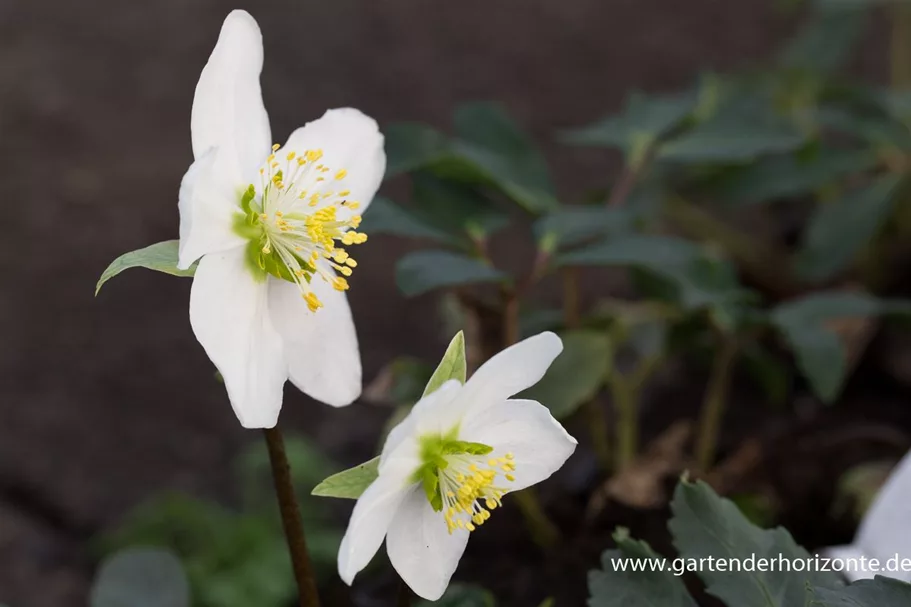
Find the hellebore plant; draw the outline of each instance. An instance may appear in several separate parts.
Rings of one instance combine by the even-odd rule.
[[[336,109],[292,132],[284,146],[273,143],[259,82],[263,61],[262,35],[256,22],[247,12],[235,10],[226,17],[217,42],[197,84],[191,115],[193,162],[183,178],[179,192],[180,229],[176,255],[171,243],[161,243],[121,256],[103,274],[98,286],[127,267],[142,266],[178,275],[194,275],[190,301],[190,320],[193,331],[224,380],[233,410],[244,428],[264,428],[277,495],[302,604],[315,607],[319,602],[282,437],[276,427],[286,380],[312,397],[333,406],[349,405],[361,393],[361,366],[356,333],[345,293],[355,262],[346,247],[366,242],[366,235],[357,231],[362,215],[383,179],[386,162],[383,139],[374,120],[354,109]]]
[[[509,398],[537,383],[562,349],[561,339],[548,331],[520,342],[488,360],[464,385],[451,379],[416,404],[409,415],[389,433],[379,459],[378,476],[358,499],[338,555],[339,574],[348,585],[373,557],[385,538],[388,555],[398,574],[416,594],[431,601],[442,597],[464,551],[470,533],[486,522],[508,492],[520,490],[545,480],[558,470],[575,450],[576,442],[539,402]]]
[[[275,426],[281,406],[283,385],[287,379],[311,397],[334,406],[349,405],[361,392],[361,368],[356,335],[345,293],[348,277],[357,264],[344,247],[365,242],[366,236],[357,232],[361,213],[374,196],[386,169],[383,139],[374,120],[353,109],[329,110],[322,118],[294,131],[284,145],[272,144],[268,118],[262,102],[259,80],[263,55],[261,33],[254,19],[244,11],[234,11],[226,18],[217,43],[197,85],[191,119],[192,145],[195,159],[182,181],[179,198],[180,222],[179,269],[186,269],[199,259],[190,299],[190,321],[196,336],[224,378],[230,401],[243,427],[264,428]]]

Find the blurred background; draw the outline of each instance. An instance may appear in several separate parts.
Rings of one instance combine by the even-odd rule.
[[[189,115],[195,84],[229,10],[246,7],[260,23],[266,43],[262,90],[277,141],[332,106],[356,106],[385,124],[419,120],[446,131],[454,108],[467,101],[496,100],[534,138],[550,162],[559,197],[571,200],[612,181],[622,161],[619,153],[568,147],[555,141],[556,131],[585,124],[619,109],[631,88],[658,93],[687,87],[704,70],[727,72],[751,66],[770,56],[795,29],[803,10],[767,0],[691,0],[684,5],[668,0],[562,0],[427,2],[412,0],[261,1],[245,7],[214,0],[161,0],[157,2],[0,0],[0,190],[4,204],[0,267],[0,600],[12,607],[83,606],[102,549],[95,541],[151,496],[170,491],[231,506],[238,501],[235,461],[260,434],[240,428],[209,362],[190,330],[187,312],[190,281],[141,270],[126,272],[94,298],[94,283],[109,262],[121,253],[177,236],[177,185],[190,162]],[[408,355],[436,361],[448,339],[433,309],[437,295],[405,299],[394,286],[394,263],[412,244],[379,235],[364,246],[350,295],[368,384],[395,356]],[[390,409],[363,403],[332,412],[289,388],[281,420],[287,432],[312,439],[338,465],[353,465],[371,456]],[[877,15],[846,70],[873,83],[887,81],[887,19]],[[678,386],[658,397],[669,412],[658,425],[695,409]],[[506,265],[521,265],[530,248],[501,243]],[[585,283],[588,298],[611,289],[609,275]],[[332,502],[332,517],[344,522],[352,502]],[[517,530],[503,539],[524,545]],[[383,193],[395,197],[397,184],[390,181]],[[546,284],[537,296],[554,299]]]

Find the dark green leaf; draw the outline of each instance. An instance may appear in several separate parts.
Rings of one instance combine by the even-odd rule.
[[[376,197],[364,215],[360,230],[368,235],[381,234],[386,234],[404,237],[423,238],[443,243],[453,244],[454,239],[444,231],[425,221],[409,210],[401,207],[384,197]]]
[[[481,103],[463,105],[456,112],[454,119],[455,128],[458,139],[453,144],[456,155],[472,163],[479,172],[484,174],[506,194],[530,212],[541,213],[558,206],[555,191],[546,161],[531,139],[512,121],[503,108],[495,104]]]
[[[904,150],[911,149],[911,133],[906,126],[886,115],[837,106],[829,105],[821,108],[815,112],[814,117],[820,126],[851,137],[875,147],[886,146],[895,146]]]
[[[862,11],[824,11],[816,11],[798,34],[785,49],[781,59],[782,64],[788,67],[813,72],[830,72],[842,66],[849,57],[851,52],[865,31],[867,24],[866,14]]]
[[[868,170],[875,166],[878,160],[874,152],[867,150],[845,150],[830,148],[823,148],[809,157],[793,154],[765,158],[731,173],[719,183],[716,193],[721,199],[734,204],[750,204],[780,199],[809,193],[829,184]]]
[[[826,328],[826,322],[837,318],[863,317],[890,312],[896,304],[883,302],[863,293],[853,292],[824,292],[815,294],[780,305],[772,311],[771,320],[795,354],[797,365],[817,396],[825,402],[831,402],[837,397],[846,378],[847,366],[847,356],[844,345],[836,334]]]
[[[413,197],[416,207],[415,211],[423,221],[448,233],[475,236],[488,236],[508,225],[508,216],[496,207],[493,202],[474,187],[469,185],[445,180],[429,172],[419,171],[412,176],[413,188]]]
[[[544,376],[536,385],[522,393],[520,397],[538,401],[548,407],[555,418],[562,418],[571,414],[580,406],[595,396],[604,383],[606,374],[612,363],[612,351],[611,344],[606,332],[590,330],[574,330],[562,334],[563,351],[554,361]]]
[[[369,461],[326,478],[313,489],[312,495],[324,497],[331,497],[353,499],[357,499],[378,476],[379,457],[375,457]]]
[[[553,242],[553,246],[562,247],[570,247],[596,237],[613,236],[631,231],[635,221],[635,214],[630,208],[607,208],[603,206],[586,206],[563,206],[538,220],[534,225],[534,233],[539,243]]]
[[[157,548],[129,548],[113,554],[105,560],[93,584],[89,604],[93,607],[190,607],[190,594],[188,581],[180,560],[170,552]]]
[[[386,178],[406,172],[422,168],[447,157],[451,152],[450,144],[445,136],[427,125],[416,123],[400,123],[390,125],[384,128],[385,148],[387,159]]]
[[[898,580],[882,576],[877,576],[873,579],[860,580],[843,589],[815,588],[811,607],[905,607],[911,604],[911,584]]]
[[[733,163],[753,161],[760,156],[795,151],[805,143],[805,136],[786,118],[775,113],[767,101],[746,95],[732,99],[710,118],[677,137],[661,145],[659,158],[680,163]]]
[[[835,589],[841,584],[835,574],[814,571],[782,572],[780,567],[772,571],[768,563],[779,558],[809,560],[810,554],[796,544],[788,532],[782,528],[763,530],[750,523],[729,500],[718,497],[704,482],[691,483],[684,481],[677,486],[671,508],[674,516],[669,525],[674,538],[674,544],[683,559],[738,559],[744,571],[704,567],[696,573],[706,583],[708,592],[730,605],[741,607],[792,607],[806,605],[809,599],[809,585]],[[758,559],[767,559],[766,571],[758,571]],[[752,571],[746,571],[746,564],[752,562]]]
[[[830,203],[823,203],[812,218],[805,237],[803,246],[796,260],[796,268],[799,274],[808,280],[821,281],[831,278],[850,265],[856,256],[876,235],[891,213],[896,192],[902,180],[899,176],[890,175],[879,179],[864,187],[849,193],[840,199]]]
[[[598,242],[557,256],[554,263],[561,266],[586,265],[622,266],[641,269],[659,276],[674,285],[677,302],[688,308],[696,308],[708,305],[725,306],[744,298],[748,294],[739,286],[732,266],[724,260],[714,258],[705,250],[690,241],[668,236],[636,235]]]
[[[460,330],[451,341],[440,362],[424,389],[422,397],[426,397],[441,387],[444,382],[451,380],[456,380],[463,384],[466,380],[467,369],[464,334]]]
[[[681,578],[672,572],[669,562],[653,551],[647,543],[630,539],[625,529],[620,529],[613,535],[619,549],[605,551],[601,556],[602,569],[590,571],[588,576],[589,592],[588,607],[696,607],[697,603],[691,598]],[[631,567],[632,562],[638,564],[643,570],[633,571]],[[667,570],[660,570],[663,564]],[[648,566],[653,565],[656,571]]]
[[[95,292],[96,296],[101,288],[108,280],[129,268],[141,267],[177,276],[187,277],[195,275],[195,264],[186,270],[177,270],[179,240],[172,240],[157,243],[122,255],[116,259],[105,269],[97,283]]]
[[[445,251],[419,251],[407,255],[399,260],[396,267],[396,281],[399,288],[406,296],[415,296],[439,288],[466,284],[505,281],[507,275],[480,260],[456,253]]]
[[[622,113],[608,117],[587,127],[567,132],[564,137],[567,142],[578,145],[617,147],[629,154],[635,155],[681,124],[695,109],[698,97],[696,93],[692,92],[663,96],[649,96],[639,92],[633,92],[629,97]]]

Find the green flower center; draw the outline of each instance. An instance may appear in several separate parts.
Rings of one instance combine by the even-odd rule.
[[[457,529],[473,531],[491,516],[491,511],[501,505],[501,498],[510,490],[499,483],[514,481],[515,464],[511,452],[499,457],[491,457],[493,447],[480,443],[457,440],[458,427],[444,435],[431,434],[421,438],[421,467],[414,473],[414,482],[421,482],[426,496],[435,511],[443,513],[450,535]]]
[[[300,155],[295,152],[281,153],[277,143],[260,172],[262,178],[259,189],[251,183],[240,198],[241,211],[235,216],[234,231],[248,241],[246,255],[249,269],[261,281],[268,275],[297,284],[310,310],[314,312],[323,306],[309,285],[315,275],[342,292],[349,288],[346,278],[357,264],[344,247],[365,242],[367,235],[356,231],[362,218],[354,213],[360,204],[348,198],[350,191],[346,189],[333,190],[331,184],[342,184],[347,176],[347,170],[334,171],[319,162],[323,155],[322,150],[309,150]],[[282,161],[276,160],[276,153],[283,157]],[[334,175],[327,181],[328,174]]]

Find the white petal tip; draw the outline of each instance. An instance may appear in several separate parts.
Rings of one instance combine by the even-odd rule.
[[[235,27],[244,28],[252,28],[258,34],[260,30],[257,22],[250,13],[242,9],[236,9],[227,15],[222,26],[222,31]]]

